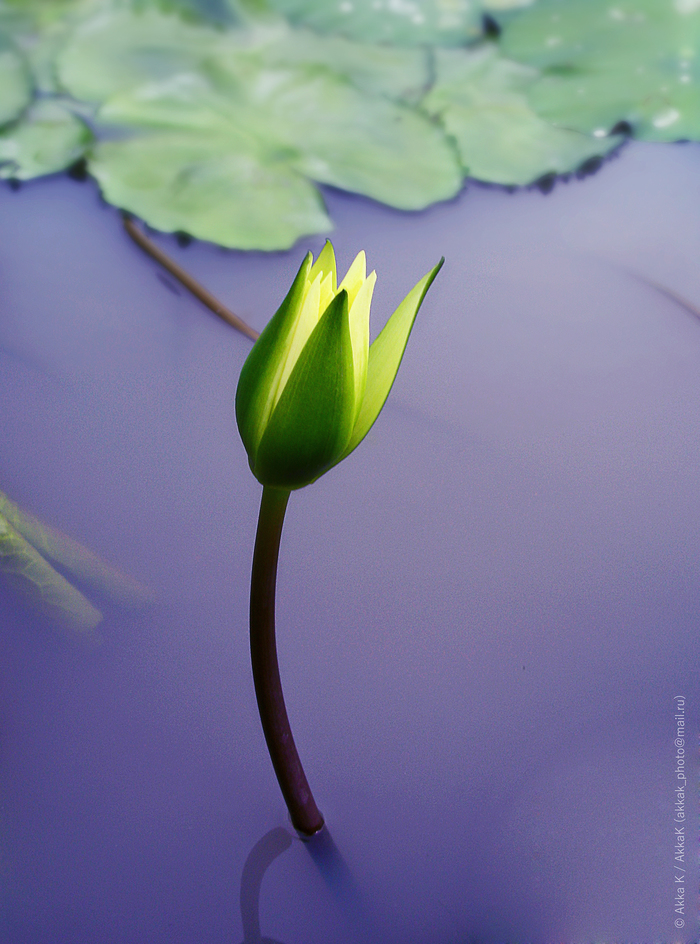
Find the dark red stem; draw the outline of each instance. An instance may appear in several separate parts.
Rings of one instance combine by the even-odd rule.
[[[275,596],[277,567],[280,541],[289,492],[265,487],[262,496],[252,568],[250,612],[250,633],[252,668],[256,694],[263,730],[274,769],[295,829],[304,835],[313,835],[323,827],[324,820],[316,805],[296,749],[288,719],[280,680],[275,637]]]

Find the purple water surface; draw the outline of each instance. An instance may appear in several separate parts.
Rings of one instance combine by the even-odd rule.
[[[101,204],[93,186],[60,178],[0,191],[0,401],[2,412],[0,487],[17,502],[83,542],[154,589],[156,604],[131,613],[92,596],[105,614],[98,648],[73,642],[11,594],[0,598],[0,940],[9,944],[389,944],[688,942],[698,937],[698,734],[700,726],[700,319],[638,278],[662,284],[700,306],[700,147],[635,144],[591,178],[558,185],[551,195],[469,187],[455,202],[408,215],[342,193],[327,192],[341,269],[363,248],[378,273],[374,329],[442,254],[448,259],[421,312],[389,404],[365,442],[348,460],[290,500],[278,589],[278,633],[283,682],[298,747],[331,834],[321,844],[305,845],[293,833],[269,762],[256,712],[247,647],[248,580],[260,488],[250,474],[232,414],[236,381],[250,345],[162,275],[123,233],[117,212]],[[165,249],[258,329],[272,316],[306,249],[320,250],[322,238],[308,239],[287,254],[244,254],[158,237]],[[674,861],[675,695],[686,697],[688,791],[685,860]],[[677,866],[685,867],[685,909],[676,912]]]

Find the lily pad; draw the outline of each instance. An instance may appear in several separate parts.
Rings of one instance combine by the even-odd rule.
[[[23,55],[6,36],[0,34],[0,126],[16,118],[24,109],[31,99],[32,91],[32,85],[30,71]]]
[[[303,28],[292,29],[285,24],[277,27],[274,34],[270,31],[264,53],[266,62],[271,66],[297,67],[304,66],[322,66],[343,77],[370,95],[385,95],[396,100],[415,101],[423,93],[430,80],[427,50],[353,41],[340,36],[322,35]]]
[[[289,247],[302,235],[329,231],[331,223],[312,180],[360,193],[401,208],[417,209],[454,195],[462,184],[456,153],[438,127],[399,100],[419,97],[429,77],[424,51],[393,49],[356,43],[337,37],[322,38],[306,30],[295,31],[280,21],[269,20],[250,29],[216,30],[147,8],[140,13],[128,8],[106,11],[79,26],[57,61],[61,85],[78,99],[104,103],[98,113],[98,124],[113,139],[97,144],[89,164],[107,200],[140,216],[154,227],[167,231],[184,230],[195,236],[236,248],[275,249]]]
[[[25,56],[31,75],[33,85],[38,91],[52,94],[57,92],[54,71],[55,56],[77,23],[116,0],[0,0],[0,28],[12,37]]]
[[[422,102],[422,107],[441,121],[446,130],[456,141],[465,173],[480,180],[511,185],[526,185],[548,174],[565,174],[607,153],[622,141],[616,136],[601,139],[553,126],[538,116],[529,105],[525,92],[539,76],[538,71],[500,57],[496,48],[490,44],[476,50],[436,50],[436,82]]]
[[[462,184],[456,156],[441,132],[417,112],[379,97],[371,98],[324,69],[290,71],[265,69],[254,81],[225,96],[194,75],[143,87],[111,99],[99,112],[100,120],[131,135],[128,139],[97,144],[91,166],[108,200],[139,215],[155,227],[167,231],[184,230],[199,238],[238,248],[273,249],[288,247],[303,234],[327,231],[331,227],[319,194],[307,178],[361,193],[398,207],[414,210],[454,195]]]
[[[28,111],[19,122],[0,132],[0,177],[24,180],[64,170],[82,157],[93,138],[86,125],[75,115],[67,104],[49,99],[37,101]]]
[[[286,16],[293,24],[307,26],[322,33],[337,33],[352,39],[367,42],[413,45],[437,44],[442,45],[459,45],[476,40],[482,33],[482,6],[479,0],[336,0],[330,3],[326,0],[269,0],[270,7]]]
[[[540,116],[556,124],[601,136],[622,120],[631,126],[638,137],[661,141],[700,137],[700,5],[694,0],[565,0],[543,0],[511,22],[503,33],[502,48],[506,55],[541,69],[542,77],[529,88],[529,101]]]
[[[428,81],[427,57],[424,51],[353,42],[340,37],[322,37],[309,30],[293,29],[281,19],[266,20],[244,29],[216,30],[210,27],[185,22],[179,17],[148,8],[139,13],[128,7],[105,11],[79,26],[57,60],[61,83],[75,98],[98,103],[115,94],[140,85],[185,73],[199,74],[212,80],[245,82],[251,71],[258,74],[266,68],[295,68],[321,66],[344,78],[370,94],[384,94],[394,98],[416,98]]]
[[[81,23],[74,31],[69,41],[57,57],[57,66],[61,84],[74,98],[99,104],[115,93],[149,82],[162,80],[182,73],[207,72],[209,60],[216,57],[222,33],[210,27],[187,23],[177,16],[164,14],[157,9],[147,8],[140,12],[125,7],[105,10]]]

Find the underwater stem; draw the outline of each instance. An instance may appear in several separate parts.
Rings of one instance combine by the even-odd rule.
[[[197,298],[215,314],[227,323],[254,341],[259,337],[259,333],[226,307],[210,292],[190,275],[145,235],[128,215],[123,214],[123,224],[126,231],[134,242],[161,265]]]
[[[323,827],[324,820],[316,805],[295,746],[286,711],[279,674],[275,637],[275,589],[280,540],[289,492],[264,486],[260,510],[252,568],[250,611],[250,633],[252,668],[256,694],[263,730],[274,769],[294,826],[301,834],[312,835]]]

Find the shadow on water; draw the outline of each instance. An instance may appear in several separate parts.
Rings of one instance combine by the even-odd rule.
[[[282,827],[277,827],[264,835],[255,845],[248,856],[244,865],[241,878],[240,903],[244,938],[242,944],[282,944],[275,940],[261,935],[259,913],[261,884],[265,873],[275,859],[288,849],[292,843],[291,835]]]
[[[255,845],[246,859],[241,876],[240,903],[243,932],[243,944],[283,944],[275,939],[262,935],[259,916],[261,887],[265,873],[275,860],[291,846],[294,840],[288,831],[282,827],[276,827],[264,835]],[[327,887],[355,932],[366,929],[367,908],[352,874],[326,826],[320,833],[308,839],[302,840]]]
[[[367,927],[369,915],[367,906],[353,875],[334,841],[329,829],[326,825],[318,834],[303,841],[322,878],[353,928],[357,932]]]

